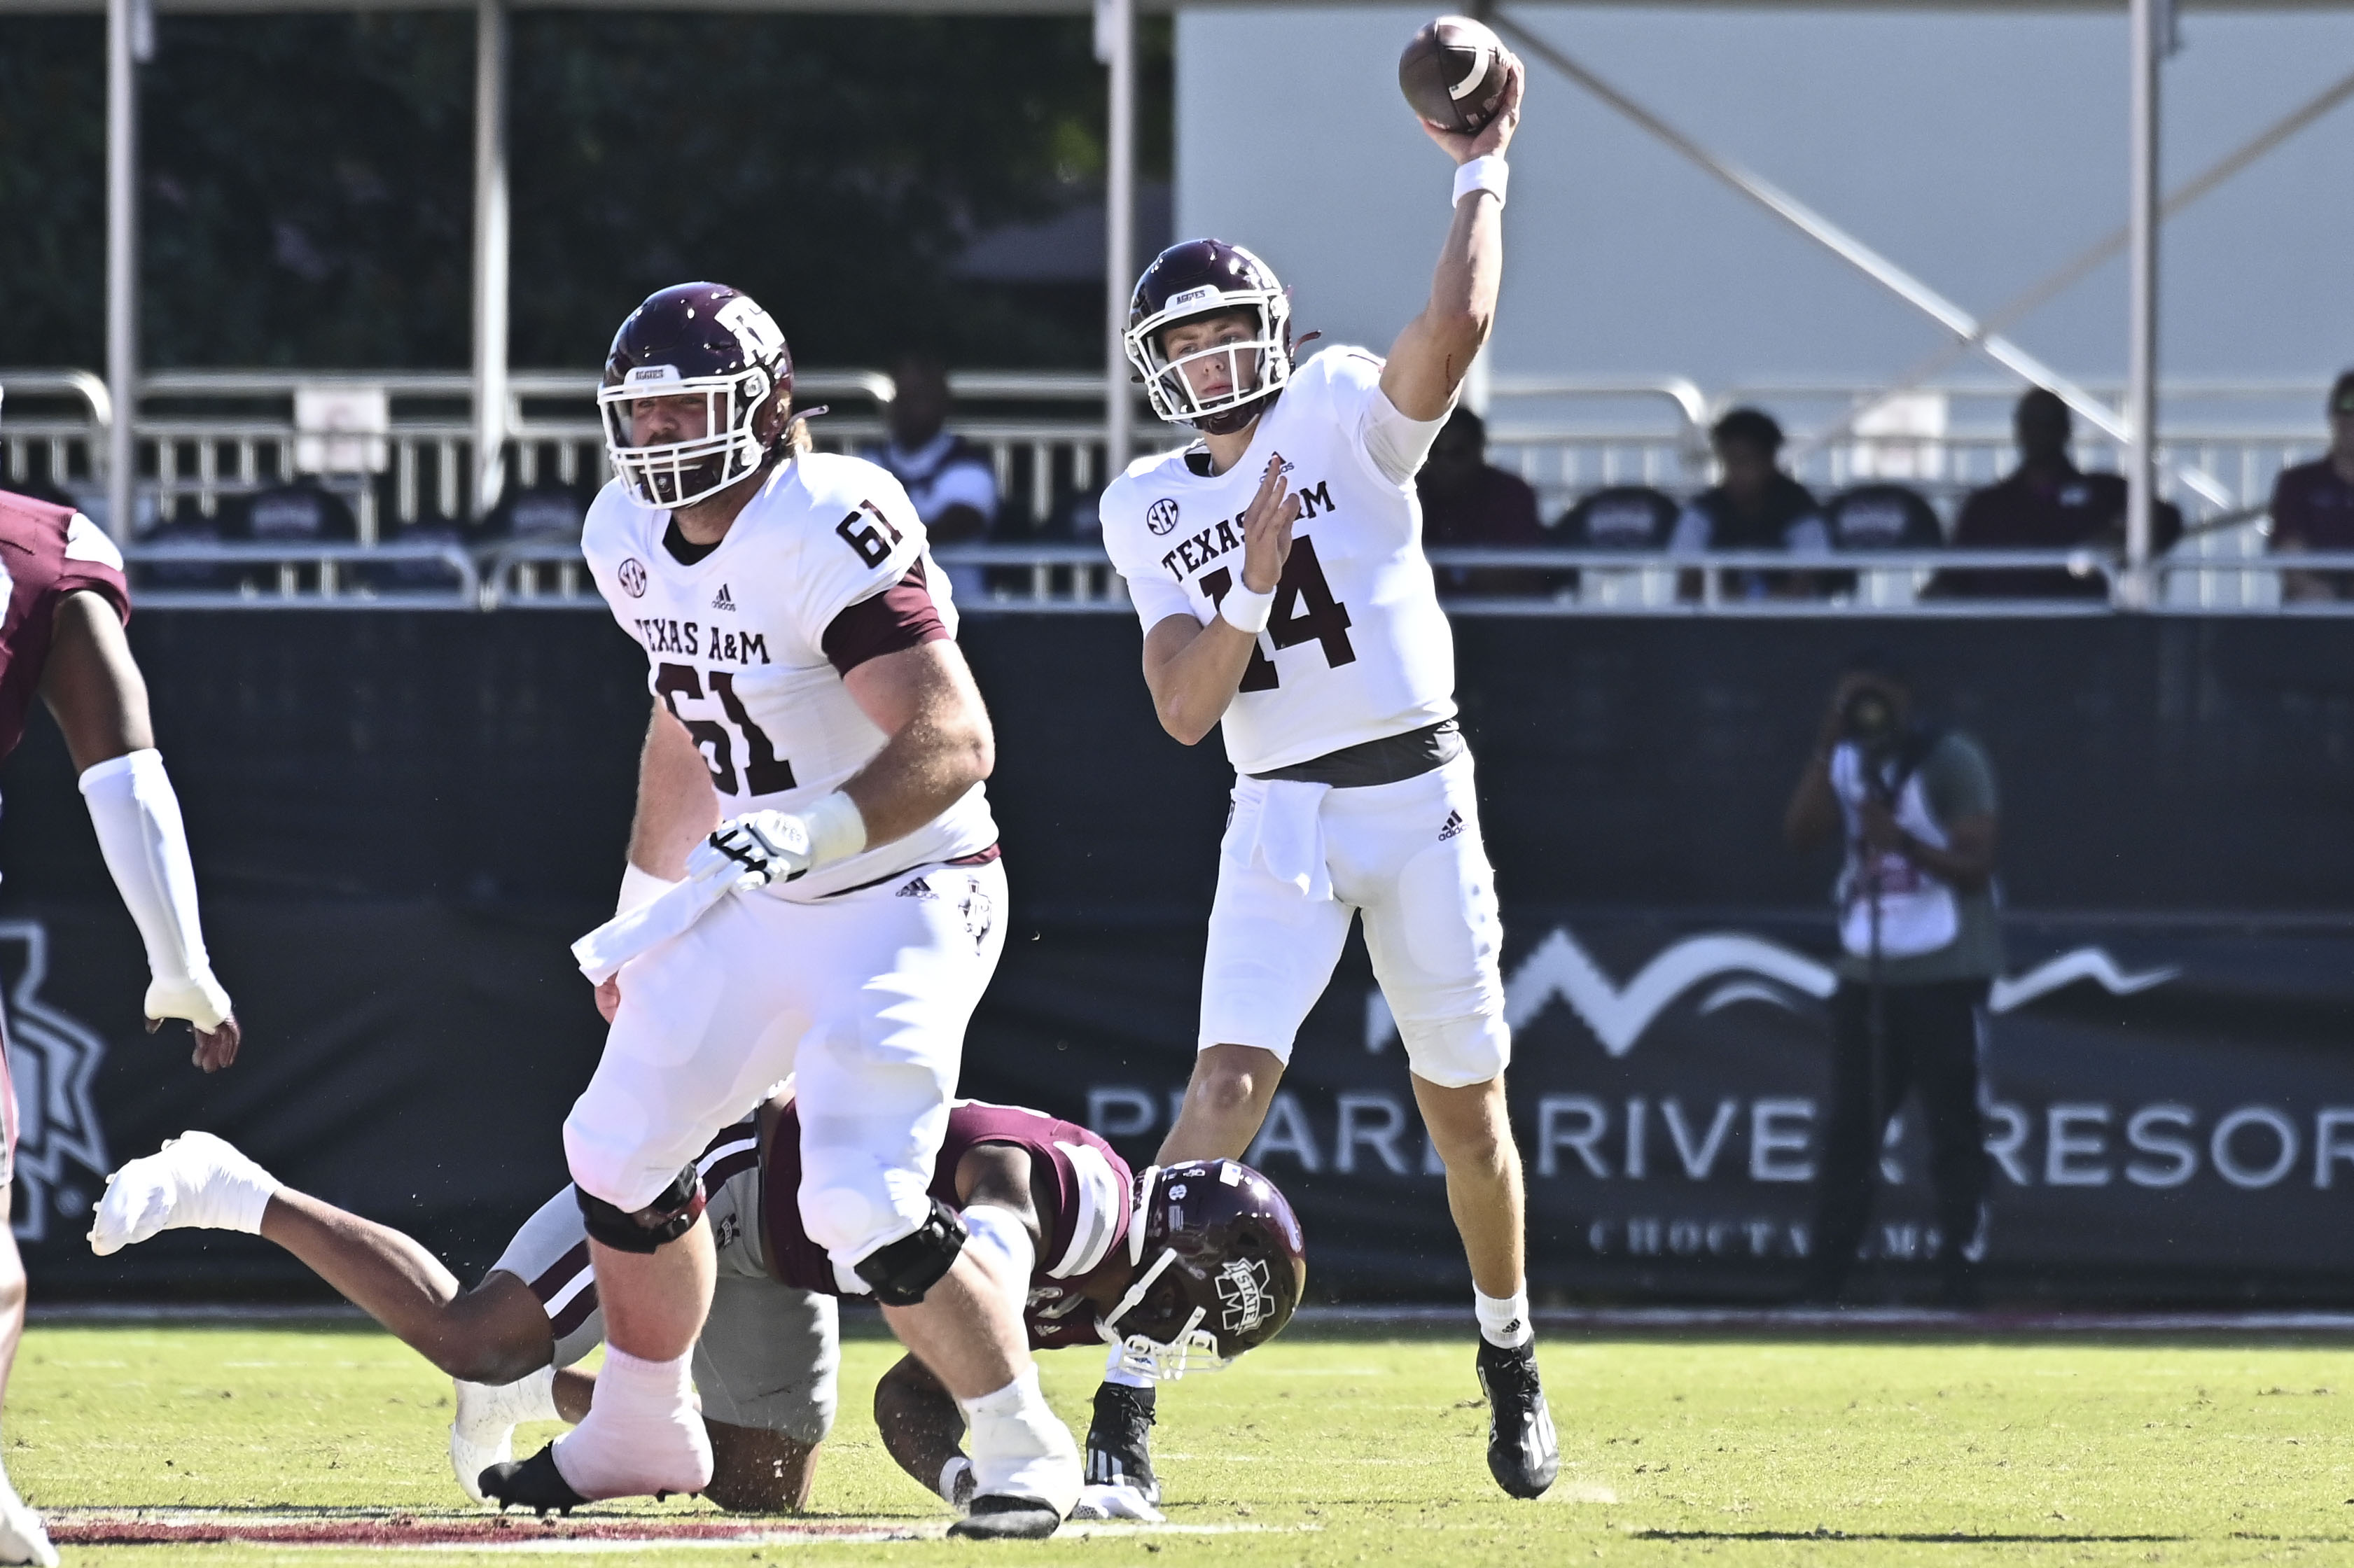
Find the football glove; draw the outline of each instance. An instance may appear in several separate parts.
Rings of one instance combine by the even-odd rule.
[[[686,868],[690,880],[700,881],[715,877],[732,877],[737,891],[748,891],[799,878],[810,871],[814,858],[809,828],[801,817],[774,810],[748,812],[723,822],[687,858]]]

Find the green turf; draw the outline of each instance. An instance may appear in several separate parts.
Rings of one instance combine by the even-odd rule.
[[[2354,1351],[2306,1346],[1554,1340],[1543,1354],[1565,1456],[1562,1480],[1545,1502],[1510,1503],[1487,1480],[1467,1341],[1341,1340],[1278,1343],[1234,1370],[1164,1390],[1157,1440],[1172,1523],[1254,1527],[1251,1533],[1106,1538],[994,1547],[932,1542],[684,1549],[590,1558],[591,1562],[850,1563],[996,1560],[1116,1568],[1178,1563],[1961,1563],[2354,1562]],[[441,1451],[448,1385],[387,1337],[360,1328],[40,1327],[29,1331],[6,1414],[6,1467],[37,1504],[384,1505],[439,1510],[459,1504]],[[820,1470],[819,1500],[825,1514],[938,1518],[939,1510],[883,1456],[864,1404],[891,1349],[868,1339],[845,1347],[843,1416]],[[504,1554],[208,1547],[68,1552],[67,1562],[249,1565],[546,1561]],[[1049,1393],[1076,1424],[1101,1358],[1070,1351],[1046,1359]]]

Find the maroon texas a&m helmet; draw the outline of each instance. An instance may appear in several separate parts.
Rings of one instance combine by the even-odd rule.
[[[705,499],[761,468],[787,425],[793,381],[790,349],[774,319],[750,297],[725,285],[697,282],[669,287],[649,297],[625,320],[612,340],[598,396],[610,456],[619,478],[641,506],[676,509]],[[649,445],[635,445],[631,409],[640,399],[696,397],[703,399],[705,421],[700,436]]]
[[[1126,1295],[1099,1322],[1099,1331],[1133,1370],[1164,1380],[1181,1377],[1193,1361],[1205,1360],[1214,1368],[1273,1338],[1288,1322],[1304,1292],[1305,1266],[1301,1228],[1288,1201],[1266,1177],[1237,1161],[1219,1159],[1148,1169],[1137,1178],[1138,1206],[1127,1240],[1135,1271]]]
[[[1288,292],[1265,263],[1246,249],[1214,238],[1200,238],[1170,246],[1147,268],[1135,287],[1123,341],[1128,357],[1139,372],[1154,412],[1165,421],[1186,424],[1215,435],[1246,428],[1267,398],[1287,385],[1292,367]],[[1247,339],[1197,351],[1172,362],[1162,344],[1163,330],[1187,319],[1231,311],[1253,313],[1256,323]],[[1197,397],[1182,371],[1186,363],[1226,355],[1230,375],[1227,391],[1206,397]]]

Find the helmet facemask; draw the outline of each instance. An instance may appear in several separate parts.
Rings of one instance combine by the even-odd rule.
[[[756,471],[766,462],[774,436],[762,436],[762,415],[779,390],[766,369],[757,365],[727,376],[683,377],[672,365],[632,366],[619,384],[599,387],[599,401],[609,455],[618,477],[640,506],[676,510],[705,500]],[[639,399],[699,397],[705,405],[705,435],[684,440],[647,445],[634,443],[632,408]]]
[[[1221,435],[1246,428],[1265,399],[1287,385],[1291,368],[1288,298],[1285,290],[1204,287],[1173,295],[1162,308],[1131,325],[1123,335],[1127,355],[1141,376],[1150,403],[1160,418]],[[1161,341],[1167,329],[1195,318],[1232,312],[1249,312],[1257,316],[1256,328],[1247,338],[1170,357]],[[1185,366],[1223,356],[1228,370],[1228,390],[1206,397],[1196,395],[1185,374]]]
[[[1118,1347],[1119,1369],[1160,1382],[1178,1380],[1190,1370],[1218,1371],[1232,1365],[1232,1359],[1222,1355],[1215,1336],[1202,1325],[1207,1311],[1197,1305],[1173,1330],[1158,1339],[1140,1330],[1122,1335],[1119,1321],[1147,1303],[1161,1276],[1179,1260],[1175,1249],[1164,1247],[1150,1267],[1142,1271],[1114,1308],[1098,1320],[1098,1331],[1105,1341]],[[1171,1319],[1185,1305],[1181,1298],[1169,1303],[1152,1303],[1162,1309],[1154,1315]]]

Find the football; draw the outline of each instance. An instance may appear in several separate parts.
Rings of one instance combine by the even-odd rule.
[[[1484,126],[1500,102],[1507,82],[1506,51],[1497,35],[1484,24],[1471,18],[1451,16],[1437,18],[1419,30],[1406,47],[1399,61],[1399,86],[1418,117],[1439,129],[1472,134]]]

